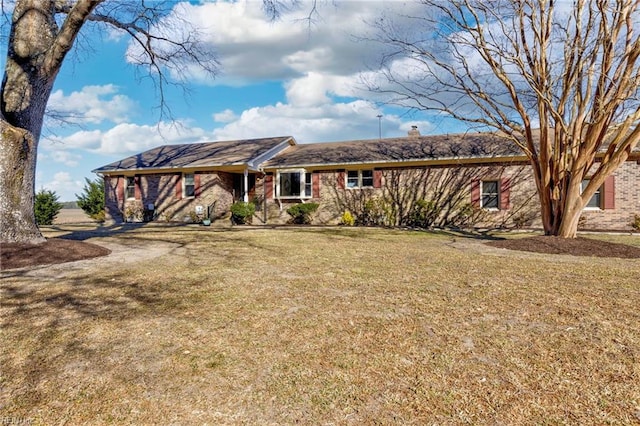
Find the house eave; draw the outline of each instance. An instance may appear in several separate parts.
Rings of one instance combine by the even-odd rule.
[[[286,164],[262,167],[264,172],[272,172],[277,170],[290,169],[356,169],[364,167],[373,168],[396,168],[399,166],[414,167],[421,166],[443,166],[472,165],[476,164],[481,165],[491,164],[520,163],[529,162],[530,160],[526,155],[511,155],[507,156],[499,156],[477,157],[473,156],[459,157],[446,157],[431,159],[416,159],[408,160],[400,159],[396,160],[374,161],[344,162],[322,162]],[[640,152],[632,152],[627,159],[627,161],[640,161]],[[596,155],[596,161],[602,161],[605,155],[603,152]]]
[[[401,166],[411,167],[420,166],[447,165],[478,164],[501,163],[512,163],[528,161],[525,156],[520,155],[516,156],[471,157],[452,157],[433,159],[426,159],[404,160],[404,159],[380,161],[342,162],[305,163],[263,167],[264,171],[269,172],[284,169],[347,169],[351,168],[353,169],[365,167],[374,168],[389,168]]]
[[[169,167],[151,168],[138,168],[116,169],[107,170],[101,169],[96,169],[92,170],[92,173],[103,175],[124,175],[147,174],[175,173],[182,172],[202,172],[215,171],[238,172],[242,172],[246,169],[252,172],[259,172],[259,169],[246,163],[234,163],[236,164],[213,165],[194,165]]]

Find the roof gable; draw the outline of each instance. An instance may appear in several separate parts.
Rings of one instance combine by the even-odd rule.
[[[106,165],[94,170],[93,173],[106,173],[118,171],[133,171],[153,169],[170,169],[216,167],[242,165],[252,168],[257,166],[256,162],[264,161],[265,157],[269,157],[291,145],[295,145],[295,140],[289,136],[268,138],[239,140],[160,146]]]

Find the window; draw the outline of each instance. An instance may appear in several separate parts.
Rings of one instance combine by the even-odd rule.
[[[364,187],[373,187],[374,183],[373,170],[364,170],[362,171],[361,172],[361,186]]]
[[[300,195],[300,172],[288,172],[284,173],[280,173],[280,190],[279,195],[283,197],[295,197]]]
[[[312,198],[312,173],[309,173],[303,170],[297,171],[279,172],[277,176],[276,195],[281,198]]]
[[[347,174],[347,188],[355,188],[359,187],[359,172],[357,171],[348,171]]]
[[[351,170],[347,171],[346,182],[346,188],[359,188],[374,187],[374,179],[373,170]]]
[[[489,209],[498,209],[500,205],[499,202],[499,181],[495,180],[488,180],[486,181],[481,181],[481,207]]]
[[[131,176],[127,176],[129,177],[126,177],[126,190],[125,195],[126,199],[135,199],[135,191],[136,181],[135,177]]]
[[[183,177],[183,191],[184,197],[195,197],[195,179],[194,174],[184,174]]]
[[[503,177],[499,179],[490,179],[484,180],[476,179],[472,179],[471,184],[471,205],[475,208],[481,208],[492,211],[509,210],[510,208],[511,179],[507,177]]]
[[[304,193],[305,197],[312,197],[312,174],[310,173],[305,173],[305,189]]]
[[[601,188],[598,188],[586,205],[585,208],[596,209],[600,209],[602,205],[601,202]],[[581,184],[581,193],[585,190],[588,185],[590,181],[590,179],[584,179]]]

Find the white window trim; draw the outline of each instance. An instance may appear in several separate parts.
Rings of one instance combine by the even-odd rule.
[[[485,210],[490,211],[500,211],[502,193],[501,195],[501,183],[500,179],[486,179],[484,180],[480,180],[480,207]],[[484,198],[484,192],[483,190],[484,182],[497,182],[497,207],[485,207],[483,202]]]
[[[182,173],[182,199],[195,199],[196,186],[195,183],[195,173]],[[186,186],[187,188],[186,181],[186,176],[188,175],[192,175],[193,179],[194,195],[190,196],[186,196]]]
[[[344,174],[344,188],[350,190],[355,190],[368,189],[375,188],[375,171],[372,169],[360,169],[356,170],[346,170]],[[369,186],[363,186],[362,181],[363,183],[363,179],[362,172],[364,171],[371,171],[372,175],[372,184]],[[348,183],[349,183],[349,175],[348,177],[349,172],[354,172],[357,171],[358,175],[358,181],[356,186],[350,187]]]
[[[285,200],[305,200],[313,198],[313,186],[310,195],[305,195],[306,183],[306,175],[313,175],[305,169],[283,169],[281,170],[277,170],[274,181],[275,189],[275,198]],[[281,195],[280,177],[282,173],[298,173],[301,175],[300,178],[301,186],[300,191],[300,195]]]

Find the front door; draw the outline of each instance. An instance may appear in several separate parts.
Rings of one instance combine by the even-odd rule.
[[[234,174],[233,189],[233,195],[234,201],[243,201],[245,192],[244,183],[244,174]],[[255,193],[255,186],[256,178],[255,174],[248,174],[248,197],[250,202]]]

